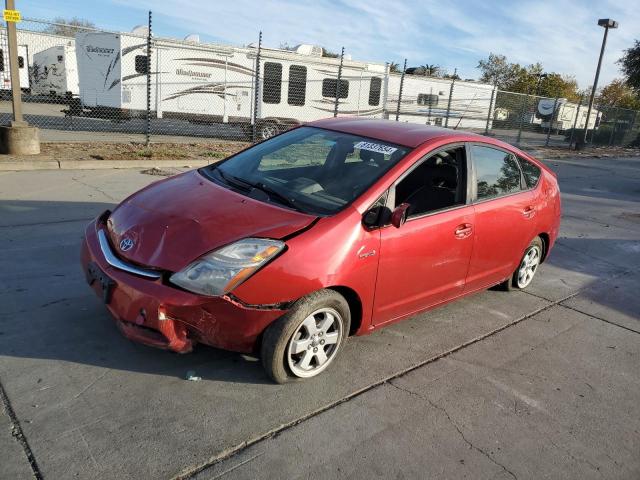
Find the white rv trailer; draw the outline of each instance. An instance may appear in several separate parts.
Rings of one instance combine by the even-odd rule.
[[[32,64],[34,55],[50,48],[63,45],[74,47],[75,41],[73,38],[41,32],[19,29],[17,29],[18,50],[20,70],[20,80],[21,88],[26,90],[32,87]],[[8,47],[6,33],[6,28],[0,27],[0,90],[11,90],[9,68]],[[75,62],[75,55],[72,55],[68,61]]]
[[[493,118],[493,111],[495,107],[495,95],[493,91],[493,86],[476,82],[446,79],[406,74],[404,79],[399,120],[407,122],[444,126],[454,128],[484,130],[488,121],[490,129]],[[395,118],[398,101],[398,94],[402,75],[392,72],[388,77],[388,90],[389,94],[386,107],[390,118]]]
[[[542,120],[541,125],[543,129],[548,129],[550,125],[552,129],[562,132],[573,128],[584,129],[587,115],[587,106],[577,104],[570,102],[565,98],[559,98],[557,102],[551,98],[545,98],[538,101],[537,112]],[[593,129],[598,126],[601,114],[597,109],[592,109],[591,115],[589,121],[588,129]]]
[[[75,50],[75,46],[65,45],[58,45],[39,52],[32,55],[31,76],[31,92],[35,95],[50,95],[63,97],[69,95],[75,95],[79,94],[77,64]]]
[[[6,34],[6,30],[0,30],[0,91],[11,91],[10,65],[7,38]],[[29,89],[29,51],[26,45],[19,43],[18,48],[18,62],[20,85],[23,90]]]
[[[151,109],[157,118],[178,118],[193,121],[230,123],[249,127],[254,106],[256,48],[242,48],[154,39],[151,56]],[[308,54],[272,49],[261,49],[260,82],[256,117],[260,135],[265,138],[291,125],[330,116],[334,109],[339,59],[318,56],[316,49],[300,48]],[[147,71],[146,38],[136,35],[91,32],[76,34],[76,51],[79,74],[81,103],[90,115],[112,117],[136,116],[145,113],[147,101]],[[341,115],[361,115],[382,117],[384,105],[384,79],[387,72],[387,65],[344,60],[339,97],[339,110]]]

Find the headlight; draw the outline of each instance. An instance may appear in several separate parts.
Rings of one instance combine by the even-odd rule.
[[[247,238],[221,248],[205,255],[170,277],[172,283],[192,292],[210,296],[217,296],[222,295],[230,291],[247,279],[261,267],[285,248],[285,243],[277,240],[254,238]]]

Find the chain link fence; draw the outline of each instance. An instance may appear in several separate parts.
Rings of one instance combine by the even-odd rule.
[[[389,119],[473,131],[493,136],[511,143],[532,146],[552,145],[568,147],[583,139],[587,112],[586,99],[576,101],[503,91],[483,83],[392,72],[388,63],[354,61],[346,54],[328,56],[319,46],[301,45],[292,50],[268,48],[262,44],[262,34],[255,35],[255,41],[241,46],[201,43],[195,35],[182,40],[161,37],[154,32],[150,18],[139,19],[145,24],[128,33],[80,27],[27,18],[18,24],[18,56],[25,120],[41,129],[41,138],[45,141],[199,142],[211,139],[259,141],[299,124],[330,116],[354,116]],[[612,146],[639,145],[640,112],[595,105],[587,129],[587,142],[593,145]],[[6,124],[11,118],[11,92],[6,29],[0,28],[0,115]]]

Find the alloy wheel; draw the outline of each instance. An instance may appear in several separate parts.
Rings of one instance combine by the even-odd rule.
[[[306,378],[312,377],[322,372],[332,362],[336,355],[344,333],[344,322],[341,315],[332,308],[323,308],[317,310],[305,318],[293,334],[289,342],[286,353],[288,366],[292,373],[297,377]]]
[[[538,246],[532,246],[526,253],[523,258],[517,273],[517,286],[522,289],[528,286],[531,282],[535,274],[540,263],[541,256],[541,252]]]

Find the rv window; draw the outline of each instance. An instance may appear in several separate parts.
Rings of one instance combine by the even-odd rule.
[[[439,98],[438,95],[432,94],[418,94],[417,104],[420,105],[430,106],[433,107],[437,106]]]
[[[263,103],[276,104],[280,103],[281,99],[282,68],[282,63],[266,62],[264,66],[263,97]]]
[[[336,93],[337,79],[327,78],[323,80],[322,89],[322,96],[336,98]],[[340,80],[340,86],[338,94],[338,98],[347,98],[349,89],[349,82],[346,80]]]
[[[138,73],[143,73],[141,74],[147,73],[147,69],[148,59],[146,55],[139,55],[135,56],[135,71]]]
[[[24,58],[22,56],[18,56],[18,67],[20,68],[24,68]]]
[[[370,83],[369,98],[368,102],[370,106],[378,106],[380,102],[381,88],[382,81],[380,77],[372,77]]]
[[[291,65],[289,69],[288,99],[288,104],[291,105],[302,106],[305,104],[307,69],[306,67],[298,65]]]
[[[0,49],[0,72],[4,72],[4,54],[3,49]]]

